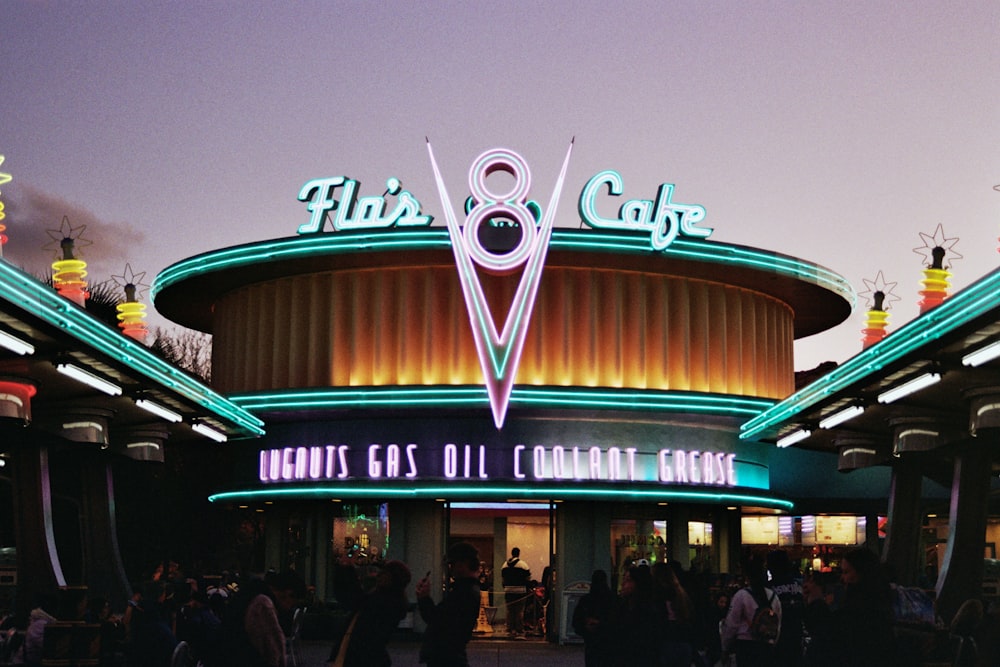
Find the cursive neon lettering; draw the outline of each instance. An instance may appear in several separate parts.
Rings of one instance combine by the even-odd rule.
[[[678,204],[672,201],[674,185],[669,183],[660,184],[655,200],[631,199],[621,205],[617,218],[608,218],[598,214],[596,200],[602,186],[606,186],[609,196],[616,197],[624,194],[622,176],[613,170],[605,170],[592,177],[581,192],[578,208],[582,221],[594,228],[599,228],[646,232],[650,234],[650,241],[654,250],[663,251],[680,235],[698,238],[706,238],[712,234],[712,228],[696,226],[705,218],[705,208],[699,205]]]
[[[387,228],[395,225],[404,226],[429,226],[433,220],[432,216],[422,215],[419,201],[408,191],[401,189],[400,181],[393,177],[386,181],[386,193],[381,196],[368,196],[356,198],[360,183],[345,176],[309,180],[300,190],[298,199],[306,203],[311,214],[309,222],[300,226],[297,230],[299,234],[317,233],[322,231],[331,211],[336,211],[331,223],[334,231]],[[398,195],[398,201],[390,213],[386,215],[386,194]],[[335,199],[334,195],[337,188],[342,188],[340,199]]]

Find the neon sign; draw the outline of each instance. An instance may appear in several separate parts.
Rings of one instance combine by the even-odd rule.
[[[714,229],[695,226],[704,219],[706,212],[703,206],[672,203],[674,184],[664,183],[659,187],[655,200],[632,199],[625,202],[619,209],[619,217],[615,219],[606,218],[597,213],[596,200],[602,185],[606,185],[610,195],[616,197],[623,194],[623,181],[621,175],[611,170],[605,170],[592,177],[584,187],[579,200],[579,212],[582,220],[591,227],[631,231],[649,231],[653,249],[661,252],[672,244],[679,234],[690,237],[707,238]]]
[[[357,198],[357,193],[360,183],[345,176],[309,180],[297,195],[300,201],[309,202],[306,207],[312,214],[309,223],[299,226],[298,234],[318,233],[322,230],[329,212],[335,209],[336,213],[331,221],[334,231],[411,226],[428,226],[434,218],[422,214],[420,202],[408,191],[402,189],[400,180],[391,176],[386,182],[386,194],[397,196],[397,204],[389,213],[385,213],[387,203],[384,195]],[[333,197],[335,190],[343,186],[342,197],[338,200]]]
[[[464,229],[460,226],[429,142],[427,146],[447,224],[458,271],[496,427],[502,428],[539,286],[562,188],[573,146],[571,142],[549,203],[537,228],[533,214],[527,205],[527,194],[530,188],[530,171],[522,156],[506,149],[495,149],[485,152],[475,160],[469,172],[469,184],[475,203],[467,217]],[[509,273],[524,268],[502,330],[499,334],[474,264],[494,273]],[[521,241],[510,252],[500,255],[483,248],[478,233],[479,227],[493,217],[515,221],[521,228]],[[487,176],[498,171],[506,172],[515,179],[508,192],[493,192],[486,183]]]
[[[464,225],[460,225],[428,140],[427,147],[446,222],[495,425],[499,429],[503,426],[553,231],[554,222],[573,145],[571,141],[548,206],[542,211],[536,202],[527,199],[531,183],[530,171],[524,158],[511,150],[499,148],[484,152],[471,165],[468,176],[471,197],[466,200]],[[433,217],[421,214],[420,204],[394,177],[386,180],[386,194],[399,195],[396,207],[386,215],[386,196],[357,198],[358,182],[343,176],[310,180],[302,186],[297,199],[307,203],[311,221],[298,227],[298,234],[319,234],[329,219],[335,232],[396,227],[428,226]],[[648,232],[653,250],[664,251],[680,236],[706,239],[714,230],[696,225],[705,218],[704,206],[681,204],[672,201],[674,184],[662,183],[654,200],[632,199],[620,206],[618,219],[605,218],[597,212],[596,198],[602,186],[607,186],[608,194],[617,197],[623,193],[623,179],[616,171],[604,170],[590,179],[581,192],[578,208],[583,221],[593,228]],[[522,271],[519,283],[499,333],[476,268],[502,275]],[[499,254],[483,246],[479,231],[485,223],[495,224],[503,220],[520,229],[521,236],[515,247]],[[513,177],[513,183],[506,192],[496,192],[487,183],[488,176],[501,171]],[[343,188],[339,201],[333,197],[338,187]]]
[[[737,485],[736,462],[734,453],[662,448],[652,454],[640,452],[636,447],[527,446],[520,443],[508,451],[499,451],[480,445],[447,443],[441,447],[429,448],[412,443],[403,445],[392,443],[356,448],[346,445],[301,446],[259,450],[258,458],[258,478],[264,484],[299,482],[408,479],[448,479],[485,480],[495,478],[534,481],[658,482],[664,484],[702,485],[732,487]]]

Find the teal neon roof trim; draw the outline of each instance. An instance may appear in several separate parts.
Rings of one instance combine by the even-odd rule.
[[[662,501],[682,501],[774,507],[791,511],[794,507],[794,502],[765,495],[683,489],[610,487],[606,488],[561,485],[487,486],[466,486],[451,484],[421,487],[403,487],[380,483],[376,485],[342,485],[295,487],[274,487],[217,493],[209,496],[209,502],[249,502],[288,498],[333,499],[350,498],[415,499],[466,497],[485,498],[586,499],[599,499]]]
[[[514,386],[510,405],[528,408],[645,410],[706,413],[735,416],[755,416],[775,403],[770,399],[691,392],[596,388]],[[229,395],[230,400],[248,410],[259,412],[297,410],[347,409],[394,407],[490,407],[485,386],[445,386],[327,388],[257,392]]]
[[[83,309],[29,275],[0,260],[0,298],[76,338],[82,346],[94,349],[131,369],[137,373],[191,401],[217,416],[254,435],[264,435],[263,421],[155,355],[144,346],[97,320]]]
[[[741,428],[740,439],[753,439],[795,419],[796,415],[886,367],[911,352],[929,344],[951,331],[1000,306],[997,295],[1000,290],[1000,270],[996,270],[952,296],[941,304],[912,320],[879,342],[865,349],[818,380],[798,391],[744,424]]]
[[[447,228],[429,228],[309,234],[242,245],[201,254],[171,265],[157,275],[150,292],[154,303],[158,293],[169,286],[197,275],[241,267],[250,267],[261,263],[290,260],[335,254],[395,250],[451,249]],[[850,284],[841,276],[823,267],[791,257],[712,241],[677,239],[659,255],[669,257],[741,266],[785,275],[817,284],[839,295],[855,307],[856,295]],[[558,228],[552,231],[550,250],[567,250],[619,253],[654,254],[647,235],[591,229],[581,230]]]

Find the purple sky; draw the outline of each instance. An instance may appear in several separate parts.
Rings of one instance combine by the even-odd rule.
[[[453,197],[464,190],[469,163],[482,151],[499,145],[522,153],[532,168],[535,198],[546,201],[571,136],[576,142],[557,225],[577,227],[575,198],[590,175],[613,168],[623,175],[626,198],[652,198],[660,182],[676,183],[675,201],[705,205],[714,240],[774,250],[830,267],[860,290],[880,269],[902,299],[891,309],[891,330],[916,316],[923,258],[911,251],[941,222],[948,237],[959,237],[953,283],[961,288],[997,266],[1000,207],[1000,39],[1000,4],[993,0],[953,3],[931,1],[691,2],[487,2],[409,3],[344,2],[62,2],[6,0],[0,7],[0,169],[15,179],[0,189],[8,211],[6,260],[41,274],[53,257],[41,248],[66,214],[94,244],[83,251],[96,281],[122,272],[126,262],[151,277],[183,257],[230,245],[293,235],[309,214],[296,197],[305,180],[343,174],[362,181],[362,194],[382,194],[386,177],[397,176],[439,222],[443,221],[423,138],[429,136]],[[865,303],[834,330],[796,343],[796,368],[809,368],[824,360],[842,361],[859,351]]]

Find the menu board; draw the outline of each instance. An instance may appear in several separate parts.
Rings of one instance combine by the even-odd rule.
[[[815,516],[816,534],[816,544],[823,545],[850,545],[857,544],[857,537],[858,525],[856,516]]]
[[[742,544],[759,544],[770,545],[778,543],[778,516],[750,516],[741,518],[742,540]]]

